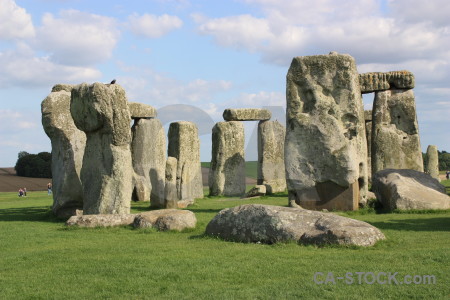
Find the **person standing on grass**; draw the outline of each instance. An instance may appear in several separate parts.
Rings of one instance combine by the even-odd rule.
[[[25,198],[27,195],[27,190],[25,186],[23,189],[23,194]]]
[[[52,193],[52,184],[50,183],[49,182],[47,186],[48,190],[48,195],[51,195]]]
[[[450,177],[450,171],[447,171],[446,174],[446,179],[448,180]]]

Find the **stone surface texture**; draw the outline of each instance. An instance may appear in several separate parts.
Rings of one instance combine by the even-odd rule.
[[[287,121],[285,145],[285,163],[287,184],[289,193],[289,200],[295,200],[300,206],[310,209],[323,209],[354,210],[358,208],[359,203],[365,201],[368,188],[367,173],[367,145],[365,131],[363,103],[359,85],[359,79],[354,59],[349,55],[333,53],[329,55],[298,57],[293,59],[287,75]]]
[[[132,128],[132,140],[131,147],[133,168],[135,173],[134,188],[134,197],[139,198],[133,200],[146,201],[150,201],[152,207],[156,207],[160,208],[164,207],[164,197],[166,149],[166,142],[164,129],[161,123],[158,119],[137,119]],[[139,190],[146,191],[145,195],[139,196]]]
[[[243,123],[239,121],[230,121],[228,122],[219,122],[212,128],[212,155],[209,176],[209,195],[214,196],[224,195],[227,196],[244,196],[246,186],[245,181],[244,128]]]
[[[225,109],[223,113],[223,117],[225,121],[251,121],[270,120],[271,116],[271,112],[269,110],[265,109],[256,109],[245,108],[241,109]]]
[[[253,197],[262,196],[266,195],[267,191],[267,190],[265,185],[257,185],[252,188],[246,193],[246,197]]]
[[[371,155],[371,147],[372,141],[371,143],[372,135],[372,110],[366,110],[364,111],[365,121],[366,139],[367,143],[367,158],[368,182],[371,183],[372,177]]]
[[[258,157],[257,172],[258,184],[266,186],[268,194],[283,192],[286,190],[286,181],[284,155],[284,143],[286,130],[284,126],[277,121],[260,121],[258,125]]]
[[[194,213],[188,210],[167,209],[164,209],[138,214],[134,220],[133,225],[136,228],[148,228],[152,227],[157,229],[160,231],[166,231],[170,230],[181,231],[188,228],[195,228],[197,220]]]
[[[178,198],[181,201],[188,201],[193,203],[195,198],[203,198],[203,190],[200,157],[200,144],[197,127],[193,122],[182,121],[176,122],[170,124],[168,135],[169,144],[168,147],[168,156],[177,158],[177,168],[176,179]]]
[[[373,176],[372,189],[376,195],[377,199],[381,202],[384,208],[389,211],[396,209],[402,210],[421,209],[450,209],[450,198],[445,192],[445,187],[440,184],[437,179],[433,178],[428,174],[413,170],[404,169],[400,170],[391,169],[387,169],[378,172]]]
[[[210,221],[206,228],[206,234],[219,237],[226,240],[250,243],[260,242],[269,244],[293,241],[303,244],[312,244],[321,245],[330,244],[372,246],[379,240],[385,239],[382,232],[368,223],[332,214],[296,208],[254,204],[248,204],[232,208],[228,208],[221,211]]]
[[[155,108],[150,105],[136,102],[128,102],[128,107],[130,112],[130,116],[132,119],[145,118],[154,118],[157,116],[157,112]]]
[[[86,141],[86,137],[85,133],[76,127],[70,113],[70,97],[71,85],[66,85],[58,84],[53,88],[51,93],[44,99],[41,105],[42,119],[42,123],[44,130],[51,140],[52,150],[52,167],[53,201],[52,210],[55,215],[62,218],[67,218],[75,214],[75,210],[83,208],[83,196],[80,175]]]
[[[393,169],[411,169],[419,171],[423,171],[423,162],[419,136],[419,129],[416,115],[415,100],[414,94],[412,90],[389,90],[375,93],[374,106],[373,104],[372,147],[371,159],[372,169],[372,175],[378,171],[390,168]]]
[[[130,117],[125,91],[120,85],[96,83],[89,85],[84,83],[74,87],[72,91],[70,112],[77,128],[85,132],[87,138],[81,173],[84,203],[83,208],[84,214],[129,214],[132,191],[132,180],[133,172],[130,145],[131,140]]]
[[[177,204],[179,200],[178,196],[177,187],[177,159],[173,157],[168,157],[166,162],[165,173],[165,208],[177,208],[178,206]]]
[[[392,71],[390,72],[376,72],[364,73],[359,75],[359,80],[361,88],[361,93],[369,93],[377,91],[381,91],[391,89],[413,89],[415,85],[415,81],[414,76],[411,72],[407,71]]]
[[[425,172],[429,174],[430,174],[430,176],[440,181],[439,174],[439,168],[438,151],[437,146],[433,145],[429,145],[427,148],[427,153],[426,151],[427,159],[427,163],[425,167]]]

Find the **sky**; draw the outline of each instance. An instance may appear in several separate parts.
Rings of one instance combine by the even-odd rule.
[[[51,142],[42,129],[40,105],[56,83],[109,82],[114,79],[125,88],[129,101],[137,101],[154,106],[167,129],[170,122],[179,120],[198,121],[201,141],[201,161],[209,161],[211,156],[211,128],[214,123],[222,120],[224,108],[270,108],[274,119],[284,122],[286,76],[292,57],[325,54],[335,51],[352,55],[355,59],[360,73],[408,70],[414,73],[416,80],[415,95],[421,142],[423,151],[431,144],[450,153],[450,0],[215,0],[107,0],[0,0],[0,167],[14,167],[19,151],[34,153],[51,150]],[[256,146],[256,122],[246,122],[247,160],[255,160]],[[364,96],[364,105],[367,110],[372,107],[373,94]]]

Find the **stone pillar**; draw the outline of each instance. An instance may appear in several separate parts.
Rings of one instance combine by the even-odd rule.
[[[130,117],[125,91],[120,85],[96,83],[89,85],[85,83],[73,87],[71,97],[71,114],[77,127],[86,133],[87,138],[81,173],[81,180],[84,198],[83,214],[128,214],[130,210],[130,203],[132,191],[132,178],[133,172],[130,145],[131,140]]]
[[[244,196],[246,187],[245,182],[244,127],[241,121],[230,121],[228,122],[219,122],[212,128],[212,155],[209,176],[209,195],[214,196],[224,195],[227,196]]]
[[[426,156],[427,154],[427,163],[425,167],[425,172],[429,174],[430,174],[430,176],[440,181],[439,174],[439,168],[438,153],[437,146],[433,145],[429,145],[427,149]]]
[[[284,192],[286,188],[286,183],[284,159],[284,151],[285,127],[277,121],[260,121],[258,124],[258,162],[257,166],[258,178],[258,185],[265,185],[266,187],[267,194],[282,192]]]
[[[167,160],[165,170],[165,201],[164,208],[178,208],[178,199],[179,201],[177,190],[177,175],[176,177],[177,171],[177,159],[173,157],[168,157]]]
[[[132,141],[131,146],[133,166],[134,171],[138,179],[135,180],[136,184],[134,193],[138,196],[137,190],[148,190],[144,199],[135,199],[143,201],[150,201],[152,207],[164,207],[164,192],[166,156],[166,142],[164,130],[160,120],[151,118],[153,119],[136,119],[132,129]]]
[[[76,127],[70,113],[70,98],[72,86],[59,84],[54,86],[50,95],[45,98],[41,105],[42,119],[42,123],[44,130],[51,140],[52,150],[52,168],[53,200],[52,211],[58,218],[67,218],[75,214],[75,210],[83,208],[83,196],[80,178],[80,174],[86,141],[86,135]]]
[[[413,90],[395,89],[376,92],[373,108],[372,151],[372,174],[385,169],[411,169],[423,172],[423,162],[420,144],[418,124],[416,115],[415,100]]]
[[[364,121],[364,113],[358,73],[354,59],[350,56],[333,52],[328,55],[297,57],[293,59],[287,75],[287,119],[285,149],[285,160],[286,176],[289,194],[289,201],[294,201],[306,209],[327,209],[350,210],[358,209],[359,202],[364,202],[367,191],[367,148]]]
[[[186,201],[192,204],[195,198],[203,198],[203,190],[201,169],[200,156],[200,145],[197,126],[193,122],[179,121],[170,124],[168,135],[169,142],[168,151],[168,156],[174,157],[178,160],[177,167],[177,187],[178,199],[181,201]]]
[[[371,169],[372,171],[371,162],[371,149],[372,129],[372,110],[366,110],[364,111],[365,123],[366,138],[367,146],[367,154],[368,152],[367,159],[368,181],[370,184],[372,176]]]

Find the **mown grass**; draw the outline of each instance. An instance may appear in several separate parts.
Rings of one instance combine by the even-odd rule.
[[[35,192],[24,198],[18,198],[15,193],[0,193],[0,299],[234,299],[421,299],[446,299],[450,294],[449,278],[450,244],[450,211],[441,211],[437,213],[387,214],[377,214],[372,211],[339,214],[368,222],[382,230],[388,239],[370,248],[352,247],[325,247],[303,246],[292,243],[271,245],[235,243],[203,236],[206,225],[220,209],[247,203],[262,203],[286,206],[287,200],[285,195],[248,200],[219,197],[200,199],[190,209],[197,215],[198,223],[195,229],[180,233],[149,230],[135,230],[129,227],[84,229],[69,229],[60,221],[52,217],[49,209],[51,198],[44,192]],[[397,272],[399,280],[405,275],[434,275],[438,281],[432,285],[358,284],[356,275],[356,282],[350,285],[341,280],[336,280],[336,284],[317,284],[312,280],[315,272],[333,272],[334,276],[345,276],[345,272]],[[133,213],[147,210],[148,203],[133,203]]]
[[[246,161],[245,164],[245,171],[246,177],[257,179],[257,161]],[[201,166],[207,168],[211,167],[210,166],[210,162],[201,162]]]

